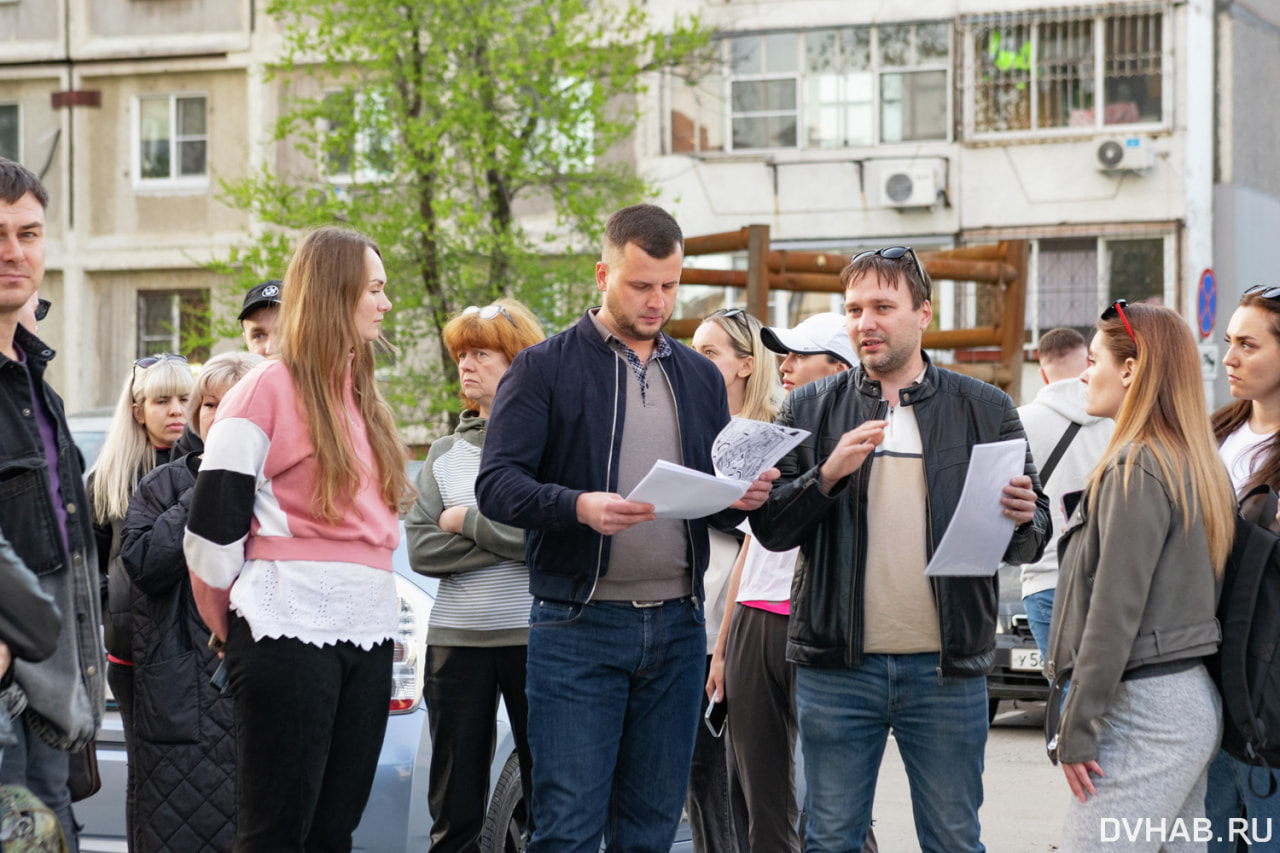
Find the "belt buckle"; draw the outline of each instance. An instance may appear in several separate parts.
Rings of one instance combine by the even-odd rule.
[[[666,602],[662,600],[652,601],[646,601],[632,600],[631,603],[634,608],[653,608],[661,606]]]

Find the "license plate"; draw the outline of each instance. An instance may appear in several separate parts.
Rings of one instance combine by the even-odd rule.
[[[1015,648],[1010,650],[1010,665],[1012,669],[1024,671],[1041,671],[1043,667],[1043,661],[1039,649],[1025,649]]]

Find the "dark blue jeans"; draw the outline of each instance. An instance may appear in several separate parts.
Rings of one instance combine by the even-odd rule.
[[[78,852],[78,837],[68,784],[69,754],[45,744],[25,723],[25,715],[11,721],[15,742],[4,751],[4,760],[0,768],[0,784],[17,784],[26,786],[30,791],[56,814],[63,829],[69,852]],[[1,704],[0,713],[8,713]]]
[[[892,655],[869,654],[858,668],[797,667],[796,699],[807,786],[806,853],[862,850],[869,827],[877,777],[889,733],[892,729],[908,776],[918,840],[923,853],[981,853],[978,813],[983,797],[982,776],[988,727],[985,678],[938,677],[938,653]]]
[[[533,806],[535,831],[528,853],[597,853],[603,836],[608,850],[629,853],[668,853],[679,823],[687,787],[702,690],[706,643],[703,610],[687,598],[645,608],[622,602],[574,603],[536,600],[532,609],[526,687],[529,709],[529,738],[533,759]]]
[[[1206,817],[1213,821],[1213,835],[1207,846],[1209,853],[1232,853],[1249,849],[1244,837],[1253,838],[1255,824],[1257,835],[1264,837],[1280,833],[1280,771],[1251,766],[1232,757],[1220,748],[1209,768],[1205,807]],[[1254,789],[1264,793],[1269,789],[1268,776],[1276,776],[1278,792],[1270,797],[1259,796]]]

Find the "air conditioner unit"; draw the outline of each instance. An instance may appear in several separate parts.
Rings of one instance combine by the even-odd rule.
[[[905,161],[882,164],[879,171],[880,183],[880,195],[882,206],[893,208],[923,208],[936,206],[944,189],[943,178],[944,171],[941,162],[937,160]]]
[[[1154,166],[1154,154],[1150,142],[1142,137],[1132,136],[1122,138],[1108,139],[1101,142],[1096,149],[1097,168],[1101,171],[1110,173],[1121,172],[1145,173]]]

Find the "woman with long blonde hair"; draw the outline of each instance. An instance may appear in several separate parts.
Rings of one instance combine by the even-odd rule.
[[[167,463],[186,423],[186,405],[195,380],[185,357],[161,353],[136,360],[126,378],[116,404],[110,429],[86,482],[104,594],[102,608],[107,659],[107,680],[120,714],[127,755],[132,759],[134,747],[134,692],[131,623],[132,587],[121,560],[122,531],[129,503],[143,477],[159,465]],[[138,817],[134,809],[135,774],[129,769],[126,780],[126,831],[132,843]]]
[[[1218,456],[1205,403],[1197,350],[1192,332],[1181,317],[1165,307],[1116,302],[1103,313],[1090,348],[1090,366],[1085,372],[1087,412],[1116,419],[1116,430],[1059,542],[1062,559],[1051,628],[1048,669],[1054,685],[1045,726],[1051,760],[1061,761],[1072,795],[1064,829],[1063,850],[1107,850],[1103,820],[1124,817],[1156,824],[1193,826],[1203,818],[1207,771],[1221,735],[1220,699],[1202,661],[1219,647],[1220,630],[1215,617],[1217,584],[1233,542],[1235,502],[1230,482]],[[1156,851],[1164,839],[1146,834],[1131,849]]]
[[[375,349],[387,310],[386,273],[376,244],[354,231],[326,226],[304,237],[284,275],[278,356],[251,372],[222,399],[208,439],[190,510],[185,549],[200,615],[223,644],[239,728],[237,853],[288,850],[349,850],[371,789],[387,717],[391,689],[392,641],[399,620],[391,557],[399,539],[398,512],[413,495],[403,467],[408,454],[374,379]]]

